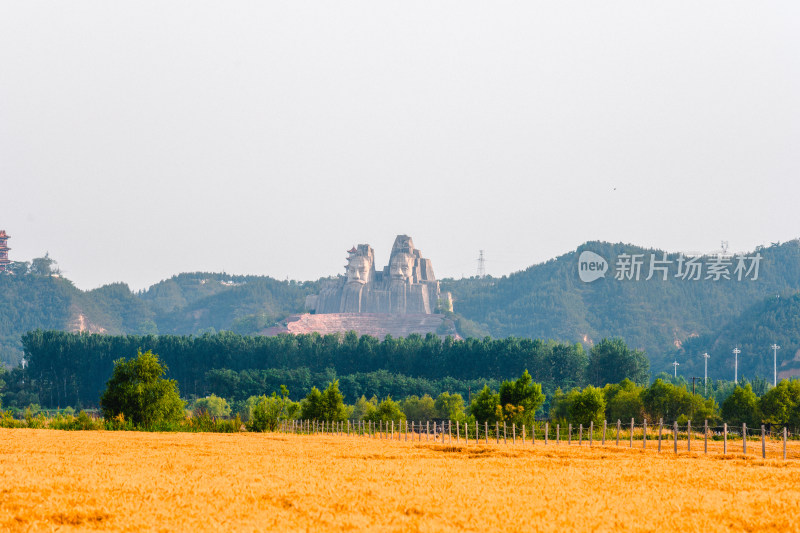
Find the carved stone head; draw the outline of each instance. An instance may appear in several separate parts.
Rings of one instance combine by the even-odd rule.
[[[414,258],[410,253],[400,252],[392,255],[390,260],[389,269],[390,276],[392,280],[401,280],[410,283],[413,281]]]
[[[351,250],[346,269],[347,284],[364,285],[372,281],[373,275],[372,276],[374,258],[372,249],[367,245],[359,245],[357,249]]]

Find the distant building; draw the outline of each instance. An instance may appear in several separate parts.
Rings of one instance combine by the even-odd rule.
[[[10,261],[8,257],[8,253],[10,249],[7,244],[7,242],[10,237],[5,230],[0,230],[0,272],[4,272],[7,268],[11,261]]]

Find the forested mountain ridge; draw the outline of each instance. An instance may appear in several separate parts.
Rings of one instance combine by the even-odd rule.
[[[640,279],[615,280],[614,259],[624,255],[643,254],[648,261],[651,254],[662,260],[664,251],[643,248],[619,243],[589,242],[562,256],[502,278],[443,280],[443,289],[453,292],[454,307],[458,313],[496,336],[528,336],[568,341],[595,342],[605,337],[622,336],[630,346],[647,351],[654,372],[672,369],[668,365],[686,340],[699,335],[708,335],[723,328],[744,311],[770,297],[789,297],[800,291],[800,241],[794,240],[783,244],[758,249],[746,255],[761,254],[758,278],[705,280],[705,271],[699,281],[678,278],[678,254],[668,254],[667,259],[672,262],[664,281],[660,272],[647,281],[648,270],[643,267]],[[607,259],[609,269],[605,276],[590,283],[581,282],[578,275],[578,257],[587,249]]]
[[[702,354],[708,353],[710,357],[708,362],[709,376],[715,379],[734,379],[734,356],[732,351],[735,346],[742,351],[738,356],[739,380],[743,377],[753,378],[758,376],[772,382],[775,357],[771,345],[778,344],[777,363],[778,380],[800,375],[800,292],[790,296],[775,295],[755,304],[725,325],[712,333],[691,338],[684,343],[676,358],[684,366],[681,371],[687,375],[702,376],[704,371]]]
[[[18,365],[22,357],[21,335],[34,329],[95,333],[149,335],[162,333],[191,334],[228,330],[243,334],[253,334],[289,314],[302,311],[306,295],[316,291],[317,282],[280,281],[263,276],[236,276],[214,273],[185,273],[160,282],[141,292],[134,292],[124,283],[109,284],[89,291],[81,291],[68,280],[55,273],[22,271],[18,269],[15,275],[0,275],[0,362],[8,366]]]
[[[785,331],[776,341],[785,346],[778,357],[789,358],[794,345],[790,339],[796,314],[789,304],[800,289],[800,240],[753,250],[762,256],[757,279],[692,281],[676,278],[678,254],[667,254],[671,264],[666,282],[658,275],[647,281],[647,261],[640,280],[615,280],[615,259],[623,254],[662,257],[664,252],[619,243],[587,242],[574,251],[502,278],[442,279],[442,289],[454,293],[456,321],[462,336],[526,337],[591,344],[605,337],[621,336],[630,346],[647,351],[653,373],[671,369],[672,358],[681,358],[682,370],[703,369],[698,347],[712,341],[721,355],[709,363],[724,365],[722,354],[746,321],[754,330]],[[137,335],[168,334],[189,335],[225,330],[252,335],[287,315],[303,311],[305,296],[318,292],[319,282],[280,281],[264,276],[237,276],[220,273],[183,273],[160,282],[141,292],[133,292],[123,283],[110,284],[90,291],[80,291],[67,279],[53,276],[40,262],[38,268],[16,269],[17,274],[0,276],[0,360],[12,366],[21,359],[20,335],[35,328]],[[609,261],[606,276],[587,284],[578,278],[578,257],[588,249]],[[768,299],[777,297],[788,306],[782,313],[771,314]],[[748,375],[766,375],[763,364],[749,367],[746,361],[741,369]],[[761,338],[754,337],[753,346],[760,346]]]

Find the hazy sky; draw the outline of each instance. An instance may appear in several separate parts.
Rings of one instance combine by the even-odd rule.
[[[486,250],[488,274],[503,275],[563,253],[588,240],[622,241],[672,250],[713,251],[725,238],[736,251],[800,236],[800,2],[557,2],[377,1],[189,2],[0,2],[0,227],[11,234],[12,259],[29,260],[48,251],[81,289],[121,280],[138,290],[179,272],[200,270],[308,279],[343,272],[345,253],[354,243],[371,243],[382,266],[396,234],[406,233],[433,263],[437,277],[475,275],[478,250]]]

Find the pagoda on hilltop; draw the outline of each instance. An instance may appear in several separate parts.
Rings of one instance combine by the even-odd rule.
[[[10,249],[7,245],[7,242],[10,237],[5,230],[0,230],[0,272],[4,272],[11,261],[10,261],[8,257],[8,253]]]

